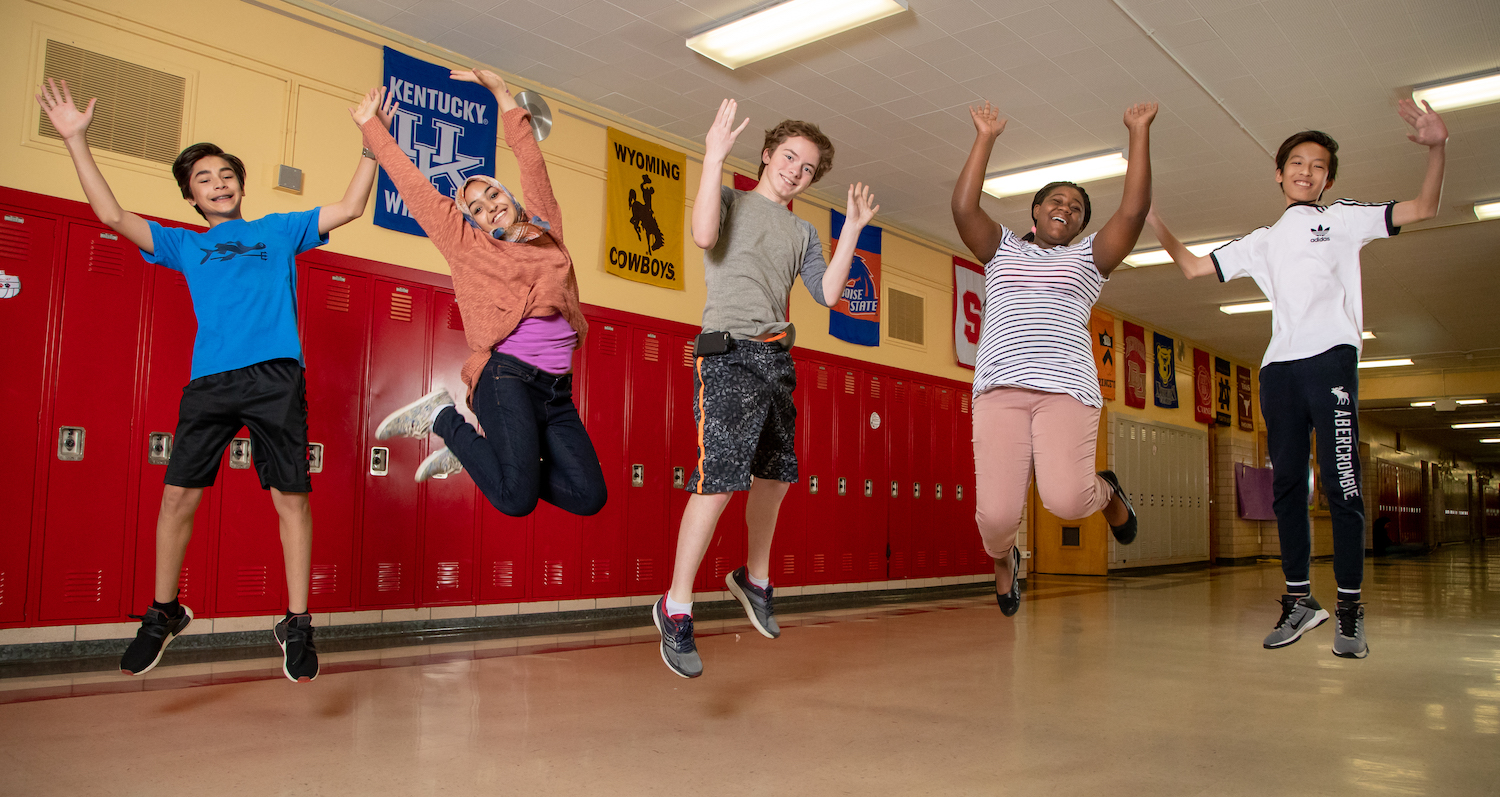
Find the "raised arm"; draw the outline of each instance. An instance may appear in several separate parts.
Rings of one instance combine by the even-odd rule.
[[[738,136],[748,124],[748,117],[737,127],[733,126],[738,103],[731,99],[724,99],[705,140],[705,152],[699,187],[694,204],[691,224],[693,241],[700,248],[705,250],[713,248],[717,243],[721,221],[720,216],[721,201],[720,194],[723,165]]]
[[[827,306],[831,306],[837,302],[847,281],[861,231],[873,218],[880,208],[874,202],[874,196],[869,187],[859,183],[849,186],[844,226],[840,233],[837,246],[823,276],[821,287]]]
[[[1399,111],[1403,119],[1414,128],[1414,132],[1408,135],[1409,140],[1428,147],[1427,169],[1420,193],[1415,199],[1396,203],[1392,211],[1392,223],[1398,227],[1435,217],[1439,209],[1445,166],[1445,149],[1448,131],[1441,117],[1424,101],[1425,109],[1419,108],[1413,100],[1408,98],[1400,101]]]
[[[50,78],[35,97],[62,138],[77,172],[81,185],[93,211],[101,221],[146,253],[153,254],[154,248],[150,226],[142,217],[122,209],[92,156],[86,140],[87,129],[92,119],[97,98],[90,100],[85,110],[81,112],[77,109],[65,80],[56,81]]]
[[[1156,214],[1153,206],[1147,211],[1146,222],[1152,228],[1158,240],[1187,278],[1192,279],[1197,277],[1215,275],[1217,271],[1211,256],[1198,256],[1191,253],[1166,227]]]
[[[321,207],[319,215],[319,232],[325,234],[363,215],[377,174],[378,164],[376,160],[362,155],[353,177],[344,195],[339,202]],[[385,87],[377,87],[366,94],[358,107],[348,109],[357,125],[361,125],[375,117],[383,127],[388,130],[394,105],[393,97],[383,99]]]
[[[468,223],[451,199],[438,191],[402,150],[376,115],[360,123],[365,146],[371,150],[397,189],[407,209],[440,251],[450,242],[458,240],[468,228]],[[400,104],[390,103],[390,115],[395,114]]]
[[[480,84],[490,90],[496,97],[501,115],[505,139],[517,161],[521,180],[522,198],[528,213],[539,216],[550,224],[551,232],[560,240],[562,236],[562,214],[551,185],[543,156],[530,126],[528,113],[520,109],[502,76],[487,70],[453,70],[450,75],[451,79]]]
[[[1136,245],[1151,205],[1151,172],[1149,138],[1149,128],[1158,111],[1157,103],[1140,103],[1132,106],[1125,112],[1124,121],[1129,131],[1129,149],[1127,170],[1121,204],[1094,239],[1093,254],[1096,268],[1107,278]]]
[[[1005,128],[1008,120],[999,118],[998,109],[986,101],[982,106],[971,106],[969,110],[976,129],[976,138],[955,186],[951,202],[951,209],[957,229],[964,243],[981,263],[988,262],[993,256],[1000,243],[1001,227],[980,208],[980,198],[986,169],[995,141]]]

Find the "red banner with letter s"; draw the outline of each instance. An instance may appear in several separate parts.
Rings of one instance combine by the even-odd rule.
[[[980,265],[955,256],[953,260],[954,272],[954,340],[958,365],[971,369],[975,367],[984,309],[984,269]]]

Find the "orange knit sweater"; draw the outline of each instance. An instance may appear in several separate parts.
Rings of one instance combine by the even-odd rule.
[[[461,377],[467,388],[470,405],[478,377],[495,347],[526,318],[561,314],[577,334],[580,347],[588,329],[579,305],[579,292],[571,257],[563,243],[562,215],[550,184],[542,154],[532,134],[527,111],[518,107],[502,115],[505,136],[518,163],[521,176],[522,200],[528,212],[550,222],[550,230],[530,243],[512,243],[496,240],[468,222],[449,197],[442,195],[405,155],[388,132],[373,118],[362,126],[364,140],[396,185],[409,211],[448,262],[471,354],[462,367]]]

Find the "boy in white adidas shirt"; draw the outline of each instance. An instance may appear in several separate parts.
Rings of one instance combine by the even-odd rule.
[[[1188,278],[1216,274],[1221,281],[1251,276],[1272,304],[1272,335],[1261,369],[1261,409],[1265,419],[1286,593],[1281,598],[1282,614],[1262,645],[1269,650],[1289,645],[1330,617],[1310,594],[1309,427],[1316,431],[1317,456],[1332,515],[1338,627],[1332,652],[1347,659],[1368,656],[1360,598],[1364,548],[1364,523],[1358,443],[1358,361],[1362,343],[1362,301],[1359,251],[1368,241],[1397,234],[1404,225],[1432,218],[1437,214],[1444,173],[1447,130],[1440,115],[1405,98],[1399,104],[1400,115],[1415,130],[1407,138],[1428,148],[1428,164],[1420,195],[1411,201],[1368,204],[1341,199],[1325,207],[1317,204],[1336,176],[1338,144],[1324,132],[1308,130],[1291,136],[1278,149],[1275,174],[1287,202],[1281,219],[1200,257],[1191,254],[1152,212],[1147,219],[1164,247]]]

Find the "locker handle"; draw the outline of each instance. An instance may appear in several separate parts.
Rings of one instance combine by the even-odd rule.
[[[837,477],[837,493],[841,498],[847,494],[847,479],[844,477]]]
[[[919,499],[921,497],[920,482],[913,482],[913,492],[912,496]]]
[[[961,502],[963,499],[963,485],[955,485],[955,501]]]
[[[813,475],[809,477],[808,487],[809,485],[809,494],[814,495],[818,494],[818,476]]]
[[[80,461],[84,458],[85,438],[85,429],[81,427],[64,426],[59,427],[57,456],[60,461]]]
[[[148,435],[148,463],[155,465],[165,465],[169,463],[172,450],[174,437],[173,433],[161,432],[153,432]]]
[[[373,476],[386,476],[388,472],[389,458],[389,448],[380,446],[370,448],[370,464],[369,473]]]
[[[323,468],[324,444],[312,442],[308,446],[308,451],[309,473],[318,473],[322,472]]]
[[[248,438],[237,438],[231,440],[229,451],[229,464],[232,469],[249,469],[252,464],[252,441]]]
[[[873,497],[873,485],[874,483],[872,479],[866,479],[864,482],[864,496],[867,498]]]
[[[673,467],[673,487],[677,489],[681,489],[685,488],[685,469],[682,467]]]
[[[890,485],[891,497],[894,498],[899,498],[899,482],[895,480],[892,480]]]
[[[644,484],[644,464],[633,464],[631,467],[631,485],[634,487],[642,487]]]
[[[935,500],[942,500],[943,492],[943,485],[940,483],[936,483],[934,491],[935,495]]]

